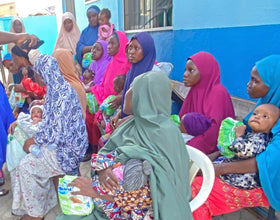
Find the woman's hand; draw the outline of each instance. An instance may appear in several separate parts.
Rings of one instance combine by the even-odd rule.
[[[26,140],[23,146],[23,149],[26,153],[30,153],[29,149],[31,145],[36,144],[34,138],[30,138]]]
[[[76,195],[81,195],[90,197],[94,198],[98,198],[99,196],[99,195],[92,187],[93,182],[90,178],[86,177],[78,176],[77,178],[73,180],[70,184],[67,185],[72,186],[79,188],[81,190],[79,191],[75,191],[71,192],[71,194]]]
[[[215,176],[219,177],[220,176],[226,173],[223,172],[223,164],[213,164],[215,173]]]
[[[14,122],[10,124],[8,131],[9,134],[13,135],[14,133],[14,131],[17,125],[17,123],[15,120]]]
[[[112,167],[109,167],[105,169],[97,172],[97,175],[98,173],[100,183],[106,190],[114,192],[115,189],[119,189],[119,183],[120,185],[118,178],[116,178],[116,177],[112,171]]]
[[[115,109],[116,109],[121,105],[122,99],[122,95],[118,95],[109,103],[109,107]]]
[[[121,117],[121,110],[119,110],[116,115],[114,115],[110,121],[110,128],[113,132],[117,127],[118,125],[118,121]]]
[[[85,46],[84,48],[83,46],[82,53],[83,55],[89,52],[91,52],[91,50],[92,46]]]
[[[30,42],[28,46],[31,47],[36,45],[40,39],[37,36],[24,33],[19,33],[21,34],[17,34],[16,37],[16,44],[19,46],[21,46],[26,40],[30,40]]]

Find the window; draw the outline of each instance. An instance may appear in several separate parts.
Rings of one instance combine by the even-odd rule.
[[[173,0],[124,0],[124,29],[127,30],[148,29],[161,27],[172,26],[172,12]]]

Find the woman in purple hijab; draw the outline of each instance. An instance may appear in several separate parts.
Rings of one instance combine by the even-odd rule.
[[[101,85],[104,75],[108,65],[110,62],[112,58],[108,53],[107,50],[108,42],[102,40],[98,40],[92,47],[91,52],[93,61],[90,66],[89,69],[91,69],[94,74],[94,84]]]

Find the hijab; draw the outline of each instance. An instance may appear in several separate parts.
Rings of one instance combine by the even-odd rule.
[[[267,147],[265,151],[256,156],[261,185],[268,200],[270,204],[275,210],[280,211],[280,192],[279,188],[277,184],[274,183],[280,183],[280,168],[279,164],[280,150],[280,120],[276,124],[272,129],[273,137],[270,143]],[[257,62],[256,63],[256,67],[262,80],[269,88],[267,94],[263,97],[259,99],[255,107],[255,108],[260,105],[268,103],[276,105],[278,107],[280,107],[280,80],[279,82],[280,74],[280,55],[271,55]],[[253,110],[244,118],[244,124],[248,124],[248,120],[252,114]]]
[[[94,95],[99,105],[103,102],[104,99],[111,95],[116,95],[116,94],[113,88],[113,81],[116,76],[122,74],[126,74],[130,68],[130,64],[127,59],[125,53],[125,48],[128,42],[128,40],[125,33],[123,32],[117,31],[113,33],[117,38],[119,42],[119,50],[116,55],[113,56],[111,61],[108,65],[102,82],[100,86],[96,85],[91,88],[91,91]]]
[[[60,48],[61,49],[56,49],[53,54],[53,57],[57,60],[59,67],[60,71],[63,75],[66,80],[75,90],[78,96],[82,110],[82,112],[85,119],[86,113],[86,94],[82,83],[78,77],[76,71],[76,70],[73,59],[72,53],[71,51],[66,49]]]
[[[80,38],[80,31],[78,27],[75,19],[72,13],[70,12],[65,12],[62,17],[62,23],[58,37],[55,45],[54,50],[55,50],[58,48],[64,48],[70,50],[75,56],[76,52],[76,45]],[[66,31],[64,26],[64,22],[66,19],[70,19],[73,23],[73,27],[71,31],[69,32]]]
[[[6,151],[8,131],[9,125],[14,121],[14,117],[6,93],[5,89],[1,81],[0,82],[0,113],[1,111],[0,118],[0,169],[2,169],[4,162],[5,164],[6,158]]]
[[[19,21],[20,22],[22,26],[22,30],[21,33],[25,33],[26,32],[25,27],[21,18],[17,16],[14,16],[11,21],[11,25],[10,30],[11,33],[16,33],[14,29],[14,23],[15,21]],[[9,43],[8,46],[8,52],[11,52],[11,50],[15,45],[15,43]]]
[[[96,27],[95,25],[94,27],[89,24],[82,32],[80,39],[77,44],[76,50],[76,54],[78,63],[82,66],[82,58],[83,60],[82,49],[86,46],[90,46],[94,44],[98,38],[98,33],[99,23]],[[100,10],[97,6],[93,5],[89,7],[87,11],[87,15],[90,12],[95,12],[93,13],[99,14]]]
[[[97,60],[93,60],[89,68],[90,69],[94,72],[94,84],[98,85],[100,86],[103,80],[104,75],[108,65],[110,62],[112,58],[109,55],[107,51],[108,42],[101,40],[96,41],[101,44],[103,49],[103,54],[101,58]]]
[[[134,79],[136,77],[139,75],[152,70],[153,67],[156,59],[156,51],[154,41],[150,34],[146,32],[140,32],[135,35],[131,38],[130,42],[134,39],[136,39],[139,43],[142,49],[143,54],[143,58],[138,63],[132,64],[130,69],[127,75],[123,91],[122,104],[122,108],[123,110],[123,105],[125,93],[129,89],[130,85]],[[127,115],[122,112],[122,117],[124,117]]]
[[[186,143],[191,145],[207,154],[209,154],[217,150],[217,141],[219,129],[222,120],[228,117],[236,118],[235,116],[232,103],[231,98],[225,87],[221,84],[220,79],[220,69],[218,63],[214,57],[214,56],[209,53],[205,52],[200,52],[195,54],[189,58],[194,62],[200,73],[200,81],[194,86],[190,90],[182,106],[179,115],[181,119],[184,114],[194,112],[203,114],[211,120],[211,125],[203,134],[196,136]]]
[[[56,59],[49,55],[42,55],[37,58],[34,67],[35,71],[40,75],[47,87],[47,91],[45,99],[43,119],[34,138],[37,145],[41,146],[53,144],[56,145],[57,159],[60,164],[61,169],[67,174],[72,175],[77,175],[79,169],[79,165],[83,158],[88,146],[88,139],[86,129],[85,121],[83,117],[80,103],[76,92],[65,79],[59,69],[59,67]]]
[[[154,219],[168,220],[173,219],[183,220],[184,219],[192,219],[192,214],[188,205],[191,197],[191,192],[189,182],[189,158],[184,141],[178,127],[175,124],[170,117],[171,111],[171,95],[172,89],[170,81],[167,76],[159,72],[150,71],[135,78],[133,82],[132,93],[132,99],[133,117],[118,127],[104,147],[100,151],[101,154],[108,153],[116,150],[116,161],[126,164],[129,159],[147,160],[152,166],[149,182],[153,204]]]

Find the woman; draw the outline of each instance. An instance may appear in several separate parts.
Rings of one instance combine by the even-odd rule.
[[[130,68],[130,64],[127,59],[125,55],[125,48],[128,42],[128,40],[124,32],[117,31],[109,38],[108,49],[108,54],[113,57],[111,61],[108,65],[102,82],[100,86],[95,84],[92,88],[91,86],[91,91],[94,95],[99,105],[103,102],[104,99],[111,95],[115,95],[116,94],[113,88],[113,81],[116,76],[122,74],[126,74]],[[96,148],[98,144],[98,141],[101,136],[100,130],[97,125],[98,117],[96,116],[94,121],[89,121],[91,127],[89,135],[89,140],[90,144]]]
[[[88,144],[85,124],[77,94],[75,91],[64,78],[60,71],[56,59],[48,55],[42,55],[37,58],[34,67],[35,71],[39,73],[47,87],[47,93],[45,98],[44,111],[42,123],[34,137],[25,141],[23,148],[28,154],[21,160],[19,165],[15,169],[15,177],[12,184],[13,198],[12,212],[17,215],[25,215],[20,219],[43,219],[50,209],[57,205],[57,201],[56,192],[52,177],[66,174],[73,175],[78,175],[79,165],[85,153]],[[29,153],[29,147],[34,144],[38,145],[43,155],[42,157],[37,157]]]
[[[77,25],[74,17],[72,13],[70,12],[65,12],[62,17],[62,23],[61,27],[54,49],[54,51],[59,48],[62,48],[70,50],[74,56],[76,53],[76,45],[80,38],[80,31]]]
[[[13,33],[24,33],[26,32],[25,29],[23,22],[21,18],[17,16],[14,16],[11,22],[10,32]],[[11,52],[11,49],[16,45],[13,43],[9,43],[8,46],[8,52]]]
[[[0,84],[0,113],[1,111],[0,118],[0,186],[4,185],[5,181],[4,173],[2,169],[4,162],[5,164],[6,158],[6,150],[7,142],[8,130],[9,126],[14,120],[14,119],[11,108],[9,104],[5,89],[1,81]],[[6,195],[9,191],[5,189],[0,189],[0,196]]]
[[[104,75],[108,65],[110,62],[112,58],[108,53],[107,49],[108,45],[107,41],[99,40],[92,46],[91,52],[92,54],[92,59],[93,61],[90,66],[89,69],[91,69],[94,74],[94,84],[100,86],[103,80]]]
[[[191,88],[183,104],[179,113],[180,119],[187,113],[201,113],[211,120],[211,125],[204,133],[196,136],[186,143],[198,149],[207,154],[209,154],[217,150],[217,141],[219,129],[222,120],[228,117],[235,118],[232,102],[229,94],[224,86],[220,83],[220,69],[217,61],[210,53],[204,52],[200,52],[188,58],[186,65],[184,76],[184,85]],[[186,132],[192,136],[192,130]]]
[[[111,107],[116,108],[121,104],[123,109],[123,104],[125,93],[129,89],[130,85],[134,79],[137,76],[153,69],[154,69],[154,65],[156,58],[156,51],[153,39],[149,33],[145,32],[141,32],[133,36],[130,41],[127,47],[127,54],[129,62],[132,63],[131,67],[127,75],[124,88],[122,97],[116,97],[111,103]],[[115,129],[117,125],[118,120],[122,117],[128,116],[121,111],[119,111],[113,118],[110,123],[112,128]]]
[[[280,192],[277,184],[280,180],[279,154],[280,150],[280,122],[279,120],[272,130],[273,136],[271,143],[267,147],[265,151],[256,156],[258,157],[241,161],[214,165],[216,176],[213,189],[208,199],[203,206],[194,212],[194,219],[201,219],[203,215],[205,219],[212,219],[210,217],[230,212],[246,207],[263,206],[267,206],[271,205],[275,210],[280,211]],[[251,79],[247,85],[247,92],[251,98],[259,98],[256,107],[262,104],[270,103],[280,107],[280,81],[278,80],[280,76],[280,55],[272,55],[261,60],[256,63],[251,72]],[[262,188],[257,188],[250,190],[242,190],[230,186],[218,178],[220,175],[234,173],[252,173],[254,172],[258,172],[260,181]],[[198,188],[201,183],[201,178],[197,176],[192,185],[193,193],[196,194]],[[248,120],[254,110],[252,110],[245,118],[243,122],[248,126]]]
[[[76,73],[76,70],[74,64],[72,53],[71,51],[66,49],[60,48],[61,49],[56,49],[53,54],[53,57],[57,60],[59,67],[60,71],[63,75],[66,80],[75,90],[78,96],[82,110],[82,115],[83,113],[84,118],[86,118],[86,94],[82,83],[78,77]]]
[[[126,93],[124,105],[124,112],[134,116],[118,127],[111,137],[107,144],[101,149],[100,154],[104,154],[117,151],[116,161],[124,164],[131,158],[149,161],[153,168],[150,175],[149,182],[152,200],[153,215],[155,220],[167,220],[174,219],[179,220],[188,219],[192,219],[191,213],[189,205],[190,193],[188,178],[189,157],[183,140],[179,130],[170,118],[171,110],[171,94],[172,88],[168,77],[160,72],[149,72],[137,77],[133,82],[132,86]],[[114,186],[117,186],[116,178],[112,172],[112,166],[98,172],[99,180],[105,186],[110,189]],[[80,188],[80,194],[90,196],[93,192],[91,181],[79,181],[86,179],[82,177],[74,180],[72,184]],[[99,213],[99,209],[95,208],[94,213],[87,219],[108,219]],[[69,216],[59,216],[56,220],[69,219],[73,219]],[[106,200],[113,201],[118,197],[108,196]],[[131,191],[128,196],[136,197]],[[133,209],[131,214],[133,215]]]
[[[87,27],[83,30],[79,40],[77,44],[76,51],[76,55],[78,63],[82,66],[82,62],[83,56],[84,54],[90,52],[91,50],[92,45],[95,43],[98,38],[98,30],[99,26],[98,21],[98,15],[100,11],[100,10],[97,6],[93,5],[89,7],[87,11],[87,15],[89,23],[88,27]]]

